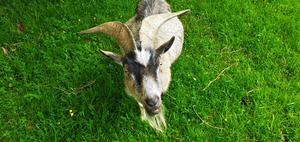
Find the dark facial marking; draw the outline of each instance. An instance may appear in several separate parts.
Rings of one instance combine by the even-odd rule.
[[[141,86],[143,77],[143,73],[145,69],[145,67],[139,63],[135,61],[136,56],[134,52],[129,52],[123,59],[123,61],[122,59],[123,64],[131,75],[132,73],[136,81],[136,85],[139,86]]]
[[[139,87],[143,86],[142,85],[143,76],[147,74],[148,75],[150,75],[157,79],[157,71],[159,64],[159,55],[154,52],[156,51],[148,51],[151,52],[151,56],[148,63],[146,67],[143,65],[137,62],[136,61],[136,55],[133,51],[131,52],[130,52],[126,55],[123,57],[122,62],[125,67],[128,71],[129,73],[133,75],[136,81],[136,85]]]
[[[151,56],[148,63],[146,68],[147,68],[148,73],[151,75],[155,78],[157,78],[157,72],[156,72],[158,68],[159,64],[159,55],[152,51],[149,52],[151,52]]]
[[[141,41],[137,40],[139,41],[136,41],[136,45],[138,50],[141,51]]]

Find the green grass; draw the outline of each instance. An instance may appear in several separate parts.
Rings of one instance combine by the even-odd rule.
[[[163,134],[156,133],[149,125],[141,121],[138,105],[134,100],[126,95],[124,91],[122,68],[99,54],[99,49],[111,50],[119,53],[115,40],[103,35],[93,35],[79,36],[77,32],[108,21],[120,21],[124,22],[133,15],[135,9],[136,1],[126,0],[84,1],[76,0],[55,0],[51,2],[44,0],[37,1],[4,0],[0,2],[0,46],[10,52],[6,55],[0,50],[0,141],[154,141],[291,141],[300,141],[300,3],[295,0],[221,0],[217,1],[203,0],[177,0],[169,1],[174,11],[190,8],[192,12],[188,15],[181,18],[185,28],[185,45],[181,56],[172,68],[173,73],[172,82],[167,94],[163,99],[166,109],[166,117],[168,125],[167,131]],[[221,75],[207,89],[203,90],[219,73]],[[24,30],[18,31],[17,24],[25,26]],[[75,113],[71,118],[69,111],[71,110]]]

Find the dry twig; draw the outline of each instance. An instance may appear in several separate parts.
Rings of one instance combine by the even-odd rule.
[[[289,141],[288,137],[287,136],[283,131],[282,129],[279,129],[280,136],[281,138],[281,142],[285,142]]]
[[[193,106],[193,110],[194,112],[201,121],[206,125],[212,128],[219,129],[219,130],[223,130],[224,128],[213,126],[211,125],[207,122],[203,120],[195,110],[195,107],[194,109],[195,106]]]
[[[221,51],[221,55],[226,54],[224,53],[230,54],[242,51],[243,49],[244,48],[236,49],[238,50],[228,51],[224,51],[225,49],[229,49],[227,48],[223,48]]]
[[[72,88],[72,90],[76,92],[80,92],[86,88],[90,86],[96,82],[96,80],[91,80],[93,81],[90,81],[86,84],[79,86],[81,87],[76,88]]]
[[[7,55],[8,53],[8,49],[3,47],[2,48],[4,55]]]
[[[203,90],[204,91],[209,87],[210,87],[211,84],[217,80],[220,79],[221,75],[223,75],[225,71],[229,70],[232,66],[236,65],[239,63],[235,63],[233,64],[232,64],[224,69],[217,75],[215,79],[211,80],[208,84]]]
[[[61,91],[66,94],[70,95],[71,94],[77,94],[81,92],[86,88],[90,86],[96,82],[96,80],[91,80],[93,81],[90,81],[86,84],[82,85],[77,88],[72,88],[68,90],[68,89],[61,88],[55,87],[55,89],[57,89]]]

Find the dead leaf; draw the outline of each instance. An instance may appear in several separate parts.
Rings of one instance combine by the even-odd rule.
[[[83,41],[88,43],[93,41],[92,40],[91,38],[86,38],[84,39],[83,40]]]
[[[9,52],[7,48],[2,47],[2,48],[4,55],[8,55],[8,51]]]
[[[19,34],[24,33],[25,29],[25,25],[21,22],[22,23],[19,23],[16,25],[17,29],[17,31]]]

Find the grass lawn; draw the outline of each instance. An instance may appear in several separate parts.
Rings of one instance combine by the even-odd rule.
[[[54,0],[50,2],[45,0],[0,0],[0,137],[0,141],[145,141],[300,141],[300,3],[296,0],[191,0],[169,0],[173,11],[177,11],[190,8],[192,12],[188,15],[181,18],[185,28],[185,44],[182,54],[177,62],[172,66],[172,81],[168,92],[163,99],[166,109],[166,119],[168,127],[164,134],[157,133],[147,124],[141,120],[138,105],[134,100],[125,94],[124,89],[122,68],[99,54],[99,49],[103,49],[118,52],[117,45],[115,40],[102,34],[96,35],[78,35],[77,32],[108,21],[120,21],[124,22],[134,14],[137,0],[93,0],[89,1],[73,0]]]

